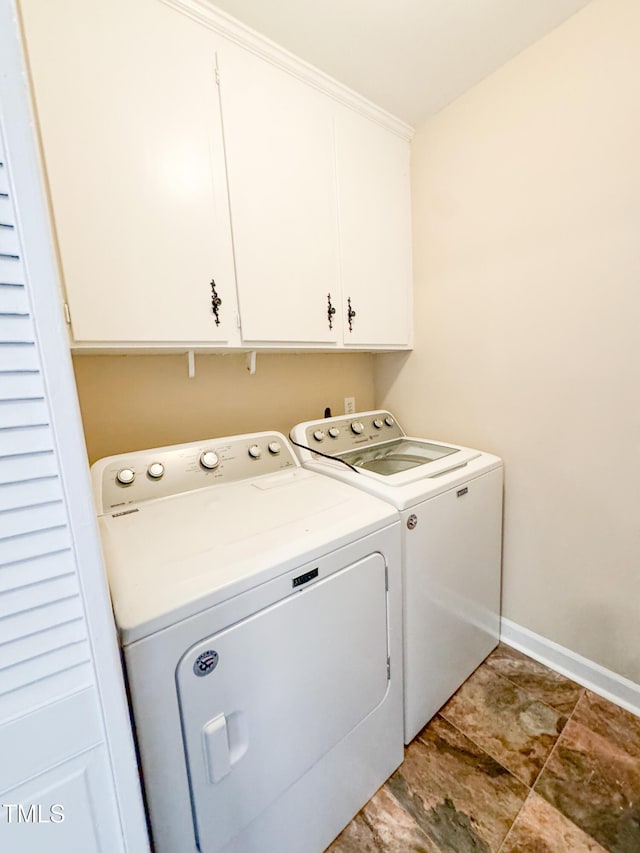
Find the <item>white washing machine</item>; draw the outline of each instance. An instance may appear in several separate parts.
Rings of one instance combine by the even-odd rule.
[[[404,743],[409,743],[499,642],[503,468],[500,458],[477,450],[407,436],[389,411],[372,411],[303,423],[292,428],[291,437],[305,466],[384,499],[399,510],[402,522],[403,551],[404,685]]]
[[[127,674],[149,816],[156,853],[321,853],[402,761],[401,537],[397,513],[387,503],[302,468],[285,437],[276,433],[259,433],[130,453],[101,460],[91,469],[104,553]]]

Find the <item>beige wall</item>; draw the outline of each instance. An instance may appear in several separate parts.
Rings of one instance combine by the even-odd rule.
[[[589,6],[468,93],[419,130],[413,146],[414,264],[416,283],[416,350],[412,355],[382,355],[377,362],[377,403],[388,405],[415,432],[486,448],[505,457],[506,491],[503,608],[506,617],[640,683],[640,3],[636,0],[595,0]]]
[[[286,433],[297,422],[321,416],[328,405],[336,415],[344,412],[344,396],[355,396],[357,406],[364,409],[373,407],[373,355],[361,353],[331,354],[257,354],[257,372],[251,376],[245,369],[245,355],[196,355],[196,377],[188,379],[186,355],[75,356],[74,366],[90,462],[102,457],[131,450],[246,432],[275,429]]]

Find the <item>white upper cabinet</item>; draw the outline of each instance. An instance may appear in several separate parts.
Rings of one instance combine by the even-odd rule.
[[[333,101],[300,80],[263,59],[228,42],[219,51],[220,85],[238,291],[243,337],[245,341],[337,342],[337,324],[328,322],[328,293],[337,302],[338,258],[334,153]]]
[[[219,106],[215,75],[215,40],[212,33],[154,0],[114,1],[58,0],[54,3],[23,0],[22,7],[65,287],[70,305],[73,337],[80,342],[231,342],[237,332],[236,297]],[[211,309],[212,279],[219,299],[219,326]]]
[[[369,346],[407,346],[411,337],[411,260],[409,170],[409,150],[407,141],[363,116],[345,108],[338,111],[336,117],[336,161],[340,240],[341,277],[343,298],[344,345]]]
[[[271,347],[388,349],[410,347],[411,284],[408,161],[410,128],[204,2],[185,0],[21,0],[26,37],[74,346],[84,347]],[[348,300],[355,315],[349,328]]]

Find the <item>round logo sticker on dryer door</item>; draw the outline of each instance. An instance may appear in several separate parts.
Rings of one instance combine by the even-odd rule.
[[[201,677],[205,676],[212,672],[217,666],[219,659],[218,653],[214,650],[207,650],[199,655],[196,659],[193,665],[193,670],[196,676]]]

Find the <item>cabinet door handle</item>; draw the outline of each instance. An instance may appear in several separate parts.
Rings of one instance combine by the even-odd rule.
[[[336,312],[336,308],[332,304],[331,299],[331,295],[332,294],[328,293],[327,298],[328,305],[327,310],[328,323],[330,331],[333,327],[333,317]]]
[[[356,311],[352,308],[351,301],[350,297],[348,297],[348,306],[347,317],[348,321],[349,331],[352,332],[353,326],[353,320],[356,316]]]
[[[215,281],[216,280],[212,279],[210,284],[211,288],[211,308],[212,312],[215,317],[215,322],[216,326],[220,326],[220,317],[219,315],[222,302],[221,298],[219,297],[216,288]]]

